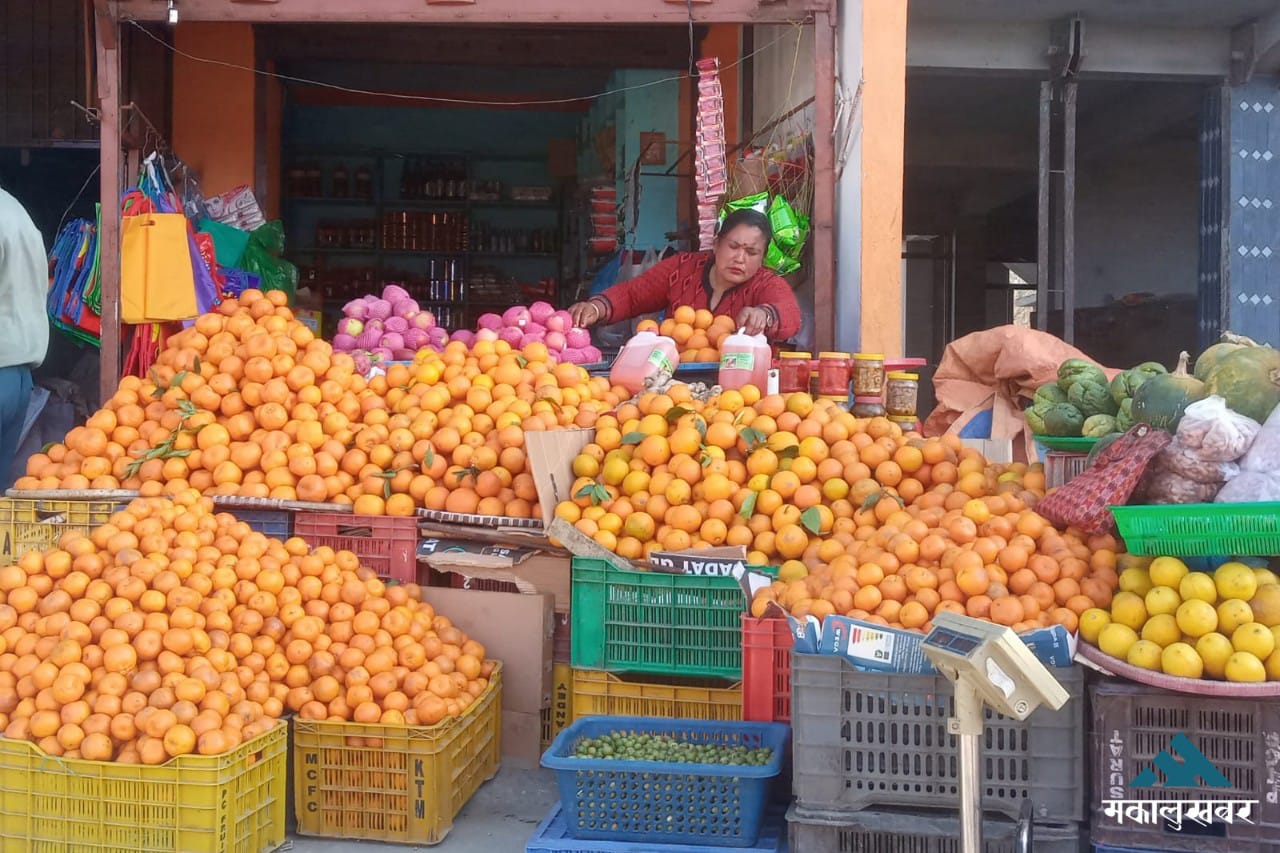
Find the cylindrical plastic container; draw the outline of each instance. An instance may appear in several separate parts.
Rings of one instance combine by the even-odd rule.
[[[882,398],[877,396],[867,397],[855,396],[852,412],[856,417],[864,418],[883,417],[886,413]]]
[[[851,364],[849,353],[831,352],[824,352],[819,355],[818,363],[819,381],[819,393],[823,396],[831,396],[848,395]]]
[[[909,432],[917,431],[919,426],[916,416],[898,416],[890,415],[888,419],[892,422],[897,424],[901,428],[904,433]]]
[[[779,393],[788,393],[805,392],[809,391],[809,382],[811,371],[811,354],[806,352],[784,352],[779,354]]]
[[[880,354],[860,353],[854,355],[853,371],[853,384],[855,397],[868,397],[879,396],[883,394],[885,374],[884,367],[884,356]]]
[[[763,393],[767,387],[768,375],[772,362],[772,351],[764,335],[747,335],[742,329],[726,338],[721,345],[721,357],[717,383],[724,389],[737,389],[747,385],[753,385]]]
[[[916,412],[919,374],[903,372],[892,372],[887,375],[885,398],[885,407],[889,415],[894,416],[915,418]]]
[[[645,379],[662,372],[672,376],[679,363],[679,350],[673,339],[648,331],[638,333],[625,343],[610,371],[610,382],[621,386],[635,394],[643,390]]]

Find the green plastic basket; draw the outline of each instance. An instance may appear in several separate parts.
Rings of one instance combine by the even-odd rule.
[[[690,575],[620,570],[604,560],[575,557],[572,562],[571,628],[571,661],[573,668],[683,676],[740,679],[742,667],[741,616],[748,604],[738,582],[732,577]]]
[[[1269,556],[1280,554],[1280,502],[1259,502],[1255,503],[1231,503],[1115,506],[1111,509],[1127,549],[1131,554],[1149,556],[1196,556],[1219,557]]]
[[[1036,434],[1032,437],[1039,444],[1050,450],[1087,453],[1092,450],[1099,439],[1092,437],[1053,436]]]

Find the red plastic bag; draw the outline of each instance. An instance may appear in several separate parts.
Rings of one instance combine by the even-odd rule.
[[[1146,424],[1139,424],[1100,453],[1092,466],[1040,502],[1035,508],[1038,513],[1060,527],[1074,527],[1089,535],[1100,535],[1115,532],[1115,523],[1109,507],[1126,504],[1138,485],[1149,464],[1172,440],[1171,436]]]

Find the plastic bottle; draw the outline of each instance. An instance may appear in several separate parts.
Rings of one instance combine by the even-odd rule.
[[[718,384],[725,389],[737,389],[749,384],[753,385],[763,393],[766,389],[772,361],[772,351],[764,335],[747,335],[742,328],[722,341]]]
[[[610,379],[613,384],[620,385],[633,393],[642,392],[646,379],[661,372],[672,376],[679,363],[679,350],[674,340],[650,331],[644,331],[638,333],[628,340],[615,360],[610,372]]]

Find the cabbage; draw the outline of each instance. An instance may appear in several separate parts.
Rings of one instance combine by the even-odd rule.
[[[1105,384],[1099,384],[1087,379],[1081,379],[1073,384],[1068,394],[1068,402],[1087,417],[1099,414],[1114,415],[1118,410],[1118,405],[1111,395],[1110,388]]]
[[[1024,418],[1032,430],[1033,433],[1041,435],[1047,434],[1043,418],[1044,414],[1053,403],[1037,403],[1024,411]]]
[[[1116,418],[1107,414],[1096,414],[1086,419],[1082,428],[1082,436],[1086,437],[1101,438],[1116,431]]]
[[[1039,387],[1036,391],[1034,397],[1034,404],[1045,403],[1049,404],[1067,402],[1067,393],[1056,383],[1048,383]]]
[[[1154,376],[1168,373],[1164,366],[1155,362],[1147,362],[1120,373],[1110,382],[1110,393],[1118,406],[1123,399],[1132,398],[1141,385]]]
[[[1068,359],[1060,365],[1058,373],[1058,383],[1064,392],[1070,392],[1072,386],[1078,382],[1091,379],[1097,385],[1105,386],[1109,384],[1105,374],[1099,366],[1082,359]]]

